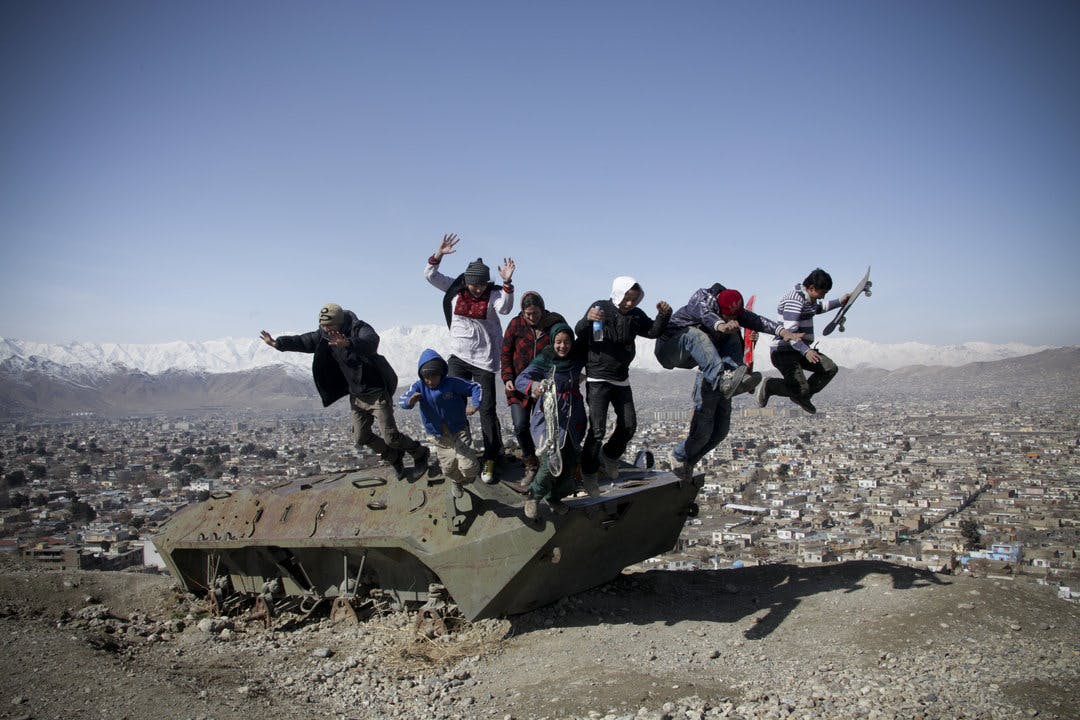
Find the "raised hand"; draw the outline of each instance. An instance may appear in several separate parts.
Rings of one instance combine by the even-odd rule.
[[[497,271],[505,284],[509,284],[511,282],[512,276],[516,268],[513,258],[504,258],[503,265],[497,268]]]
[[[657,310],[660,315],[670,315],[672,311],[671,307],[668,302],[661,300],[663,301],[658,302],[656,306]]]
[[[263,341],[265,343],[271,347],[277,348],[276,341],[267,331],[263,330],[260,333],[260,337]]]
[[[324,331],[326,332],[329,344],[334,347],[344,347],[349,345],[349,339],[337,327],[324,327]]]
[[[454,233],[449,233],[444,235],[439,247],[436,251],[435,257],[440,259],[443,255],[455,253],[455,245],[459,242],[460,238]]]

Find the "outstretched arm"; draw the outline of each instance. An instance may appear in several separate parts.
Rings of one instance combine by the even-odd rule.
[[[514,291],[512,279],[516,266],[512,258],[504,258],[503,265],[498,267],[497,271],[503,283],[497,296],[493,296],[495,308],[496,312],[500,314],[509,314],[512,310],[514,306]]]
[[[443,239],[434,254],[430,256],[425,266],[425,277],[429,283],[444,292],[448,289],[454,280],[438,271],[438,267],[443,256],[455,252],[455,247],[460,239],[455,233],[449,233],[444,235]]]
[[[280,351],[286,351],[310,353],[314,353],[320,339],[320,331],[315,331],[299,335],[282,335],[275,338],[263,329],[260,334],[260,338],[268,345]]]
[[[665,301],[662,300],[656,304],[657,312],[657,317],[641,332],[637,333],[647,338],[655,339],[659,337],[665,330],[672,313],[672,307]]]

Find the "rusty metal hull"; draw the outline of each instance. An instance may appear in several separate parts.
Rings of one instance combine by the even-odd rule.
[[[520,496],[503,486],[469,485],[463,498],[455,499],[441,476],[407,482],[389,478],[376,469],[306,479],[271,488],[245,489],[189,506],[172,517],[153,542],[173,573],[191,592],[206,593],[217,577],[228,576],[235,591],[260,594],[272,582],[283,595],[330,599],[358,586],[383,589],[402,602],[424,602],[432,582],[444,585],[466,618],[473,619],[525,612],[613,579],[627,566],[672,549],[688,515],[694,513],[699,483],[681,481],[671,473],[623,468],[619,484],[607,485],[601,498],[577,497],[568,499],[569,513],[553,516],[542,502],[539,520],[524,520]]]

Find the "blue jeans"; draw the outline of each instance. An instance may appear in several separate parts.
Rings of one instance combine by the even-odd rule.
[[[739,333],[724,333],[716,344],[703,330],[696,327],[690,327],[666,340],[657,340],[654,352],[655,356],[662,366],[668,369],[699,367],[709,385],[715,386],[725,367],[735,368],[742,364],[742,341]]]
[[[724,397],[722,390],[714,389],[703,383],[701,404],[692,415],[687,438],[674,449],[673,454],[677,460],[688,465],[694,465],[721,443],[727,435],[730,427],[731,399]]]

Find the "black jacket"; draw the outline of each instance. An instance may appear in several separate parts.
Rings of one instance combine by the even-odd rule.
[[[595,301],[590,307],[599,305],[604,313],[603,330],[604,340],[598,343],[592,339],[593,334],[592,321],[588,320],[587,313],[575,326],[576,342],[587,346],[587,365],[586,370],[588,378],[617,381],[628,380],[629,367],[636,355],[635,337],[640,336],[650,338],[658,338],[667,325],[670,315],[660,315],[654,320],[650,318],[637,306],[623,316],[618,310],[617,306],[609,299]]]
[[[331,347],[322,329],[300,335],[276,337],[276,348],[281,351],[314,353],[312,369],[315,384],[325,408],[345,395],[364,395],[383,390],[392,394],[396,391],[398,379],[393,369],[385,358],[377,352],[380,339],[374,329],[350,311],[346,311],[342,332],[350,341],[346,347]]]

